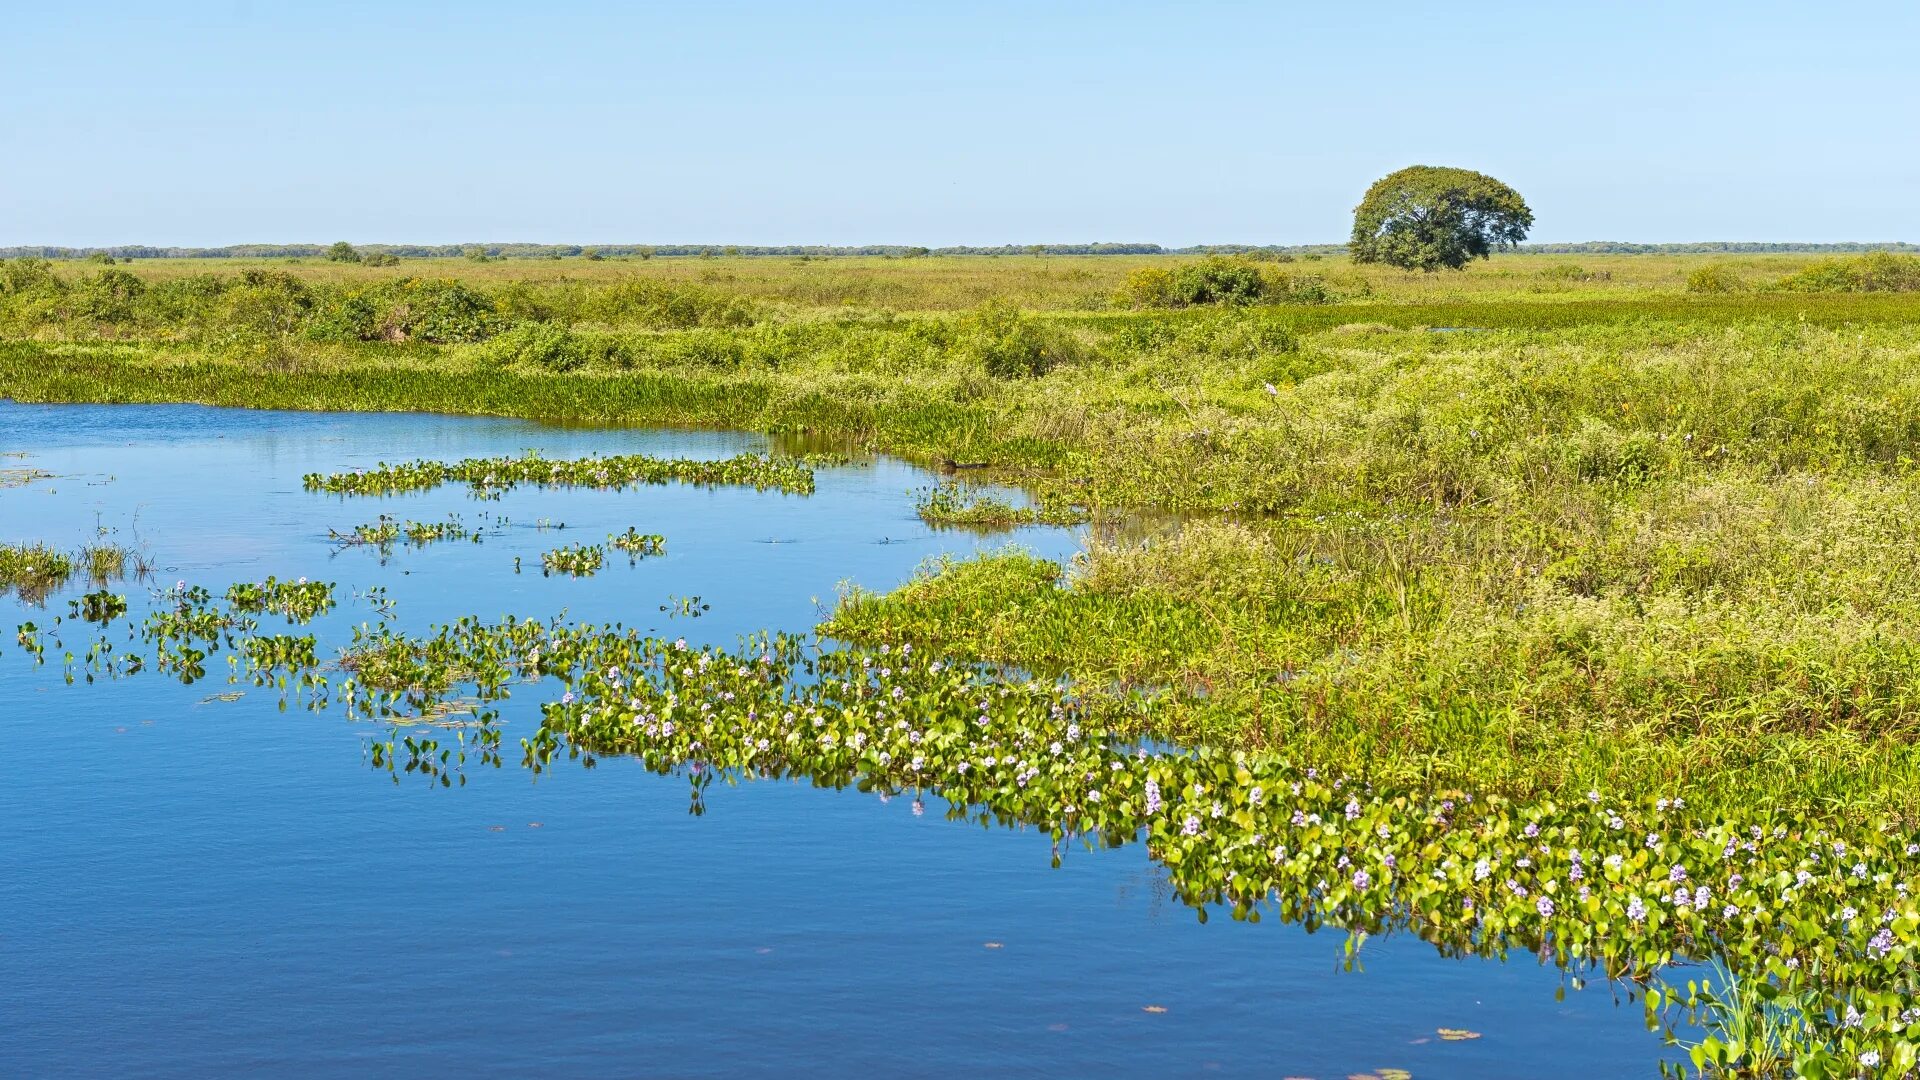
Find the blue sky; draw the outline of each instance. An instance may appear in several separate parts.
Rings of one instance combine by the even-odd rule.
[[[1536,210],[1535,240],[1920,240],[1920,3],[1164,3],[493,3],[233,3],[19,4],[0,20],[6,103],[0,106],[0,244],[466,241],[977,244],[1099,241],[1304,243],[1342,240],[1366,184],[1402,164],[1480,168],[1516,186]]]

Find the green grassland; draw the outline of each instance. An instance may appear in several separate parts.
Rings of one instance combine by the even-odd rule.
[[[809,445],[887,452],[1029,486],[1046,507],[1093,514],[1089,546],[1069,567],[1013,552],[934,568],[887,596],[849,592],[827,628],[852,640],[911,643],[1074,681],[1116,725],[1154,734],[1272,750],[1397,786],[1436,785],[1563,797],[1591,789],[1866,818],[1920,812],[1920,528],[1920,274],[1905,257],[1502,255],[1459,274],[1415,275],[1324,258],[1242,263],[1166,256],[408,260],[390,268],[306,261],[152,260],[121,267],[0,261],[0,394],[27,401],[193,401],[254,407],[444,411],[594,423],[728,427],[804,436]]]

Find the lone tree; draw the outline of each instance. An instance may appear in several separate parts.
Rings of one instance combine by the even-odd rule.
[[[326,252],[326,258],[331,261],[353,263],[361,262],[361,256],[351,244],[345,241],[339,241],[332,244]]]
[[[1460,269],[1474,258],[1485,258],[1497,247],[1512,246],[1524,239],[1534,217],[1518,192],[1493,178],[1471,170],[1415,165],[1392,173],[1371,185],[1356,211],[1349,252],[1356,263],[1378,263],[1430,272],[1443,268]]]

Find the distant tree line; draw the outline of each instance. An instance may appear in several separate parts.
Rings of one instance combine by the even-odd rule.
[[[1274,245],[1216,244],[1173,247],[1144,243],[1112,243],[923,247],[904,245],[799,245],[765,246],[676,244],[650,245],[558,245],[500,243],[435,245],[381,244],[355,245],[350,249],[377,266],[389,258],[621,258],[750,256],[831,258],[858,256],[908,258],[953,255],[1129,255],[1336,256],[1348,253],[1346,244]],[[1875,252],[1917,253],[1920,245],[1901,242],[1784,243],[1764,242],[1713,242],[1646,244],[1608,241],[1576,243],[1523,243],[1512,249],[1518,253],[1555,255],[1602,254],[1744,254],[1777,253],[1852,254]],[[113,259],[338,258],[335,244],[253,244],[203,248],[124,245],[104,247],[16,246],[0,247],[0,258]]]

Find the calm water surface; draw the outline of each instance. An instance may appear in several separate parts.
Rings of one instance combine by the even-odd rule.
[[[472,766],[461,789],[393,782],[368,767],[363,745],[386,730],[278,705],[271,691],[222,702],[224,663],[193,687],[156,675],[67,687],[55,659],[36,669],[11,640],[14,623],[61,614],[77,587],[34,609],[0,599],[0,719],[8,773],[0,789],[0,1076],[871,1075],[1345,1077],[1390,1068],[1425,1077],[1654,1076],[1659,1042],[1605,987],[1554,997],[1558,974],[1531,961],[1447,961],[1411,937],[1370,940],[1362,972],[1339,970],[1341,935],[1218,918],[1200,926],[1139,847],[1072,851],[1052,870],[1046,834],[947,823],[940,807],[771,781],[709,790],[705,817],[688,816],[686,784],[617,759],[542,775]],[[344,500],[302,491],[301,475],[421,457],[630,453],[714,457],[767,449],[759,437],[709,433],[560,429],[502,420],[395,415],[265,413],[185,407],[1,405],[0,468],[38,467],[56,479],[0,491],[0,539],[77,547],[101,528],[152,555],[159,585],[306,577],[337,582],[341,609],[316,625],[326,642],[379,615],[349,594],[383,584],[410,630],[469,614],[608,621],[726,644],[750,630],[810,628],[843,582],[891,588],[929,557],[1006,543],[926,528],[909,493],[932,477],[892,460],[822,471],[813,497],[671,486],[609,492],[517,490],[481,503],[457,486],[405,498]],[[386,513],[424,521],[459,513],[485,540],[396,549],[384,566],[370,549],[336,550],[326,535]],[[666,534],[668,555],[631,565],[616,551],[590,580],[539,576],[539,552],[631,527]],[[1080,542],[1071,530],[1027,529],[1013,540],[1047,557],[1067,558]],[[525,690],[505,706],[507,747],[538,723]],[[670,596],[712,605],[699,619],[662,613]],[[1441,1042],[1441,1026],[1482,1032],[1476,1041]],[[141,617],[147,586],[121,585]]]

